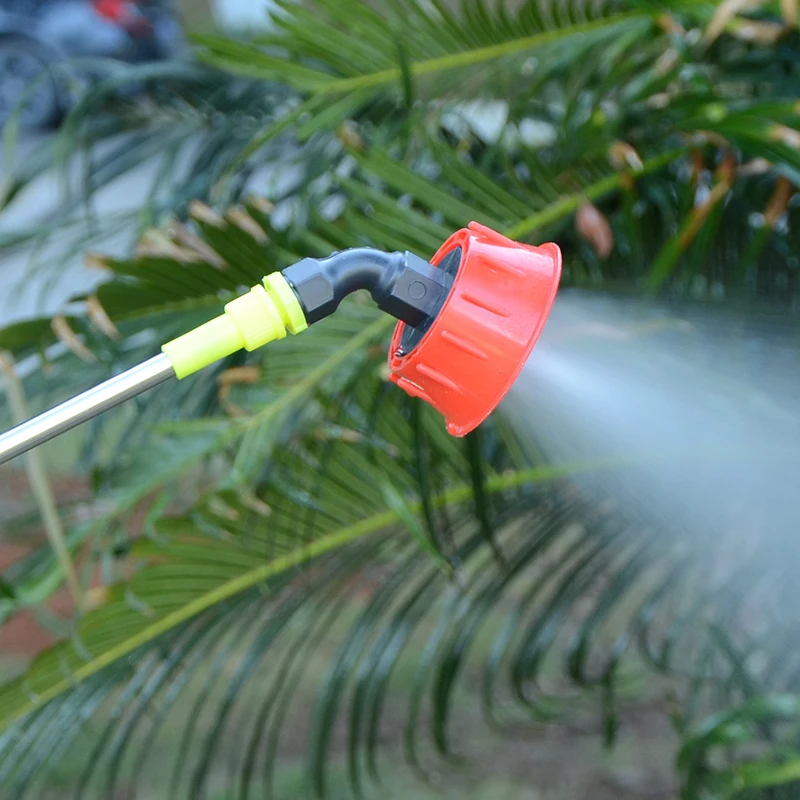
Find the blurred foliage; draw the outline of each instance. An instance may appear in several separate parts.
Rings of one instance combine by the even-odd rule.
[[[233,358],[177,385],[163,386],[89,426],[81,460],[96,495],[90,509],[63,508],[70,546],[86,578],[101,571],[93,609],[74,620],[72,635],[0,690],[0,782],[9,797],[35,796],[65,758],[83,769],[76,795],[112,797],[117,787],[141,780],[192,680],[201,682],[167,778],[170,797],[206,797],[223,760],[235,797],[269,796],[278,748],[310,656],[322,648],[328,664],[308,727],[308,781],[312,793],[333,796],[328,768],[335,752],[346,751],[349,788],[359,795],[377,778],[384,710],[405,695],[404,754],[423,776],[433,753],[458,763],[453,736],[463,691],[496,729],[513,733],[592,706],[612,743],[631,651],[675,685],[671,711],[682,742],[678,763],[685,798],[794,796],[798,789],[796,668],[787,667],[785,646],[771,648],[757,679],[746,658],[755,646],[738,625],[752,587],[739,572],[714,585],[706,577],[727,542],[701,549],[684,534],[647,530],[569,485],[569,474],[624,465],[533,463],[500,418],[461,442],[448,438],[438,417],[389,386],[382,362],[392,322],[357,297],[307,335]],[[75,298],[68,316],[27,321],[0,331],[0,349],[40,360],[24,387],[38,404],[65,397],[157,353],[160,343],[214,316],[226,299],[294,260],[360,244],[432,254],[452,230],[476,219],[523,241],[557,240],[565,253],[565,284],[721,299],[737,296],[795,307],[797,300],[800,45],[792,3],[736,3],[558,0],[510,3],[467,0],[456,10],[438,0],[389,0],[377,8],[355,0],[319,0],[299,6],[285,2],[275,31],[247,42],[207,34],[196,39],[196,62],[114,69],[79,101],[51,146],[20,166],[4,185],[6,206],[47,168],[81,164],[56,217],[6,240],[14,248],[60,232],[71,251],[88,248],[105,222],[87,211],[96,192],[149,159],[159,164],[148,204],[128,221],[135,252],[128,258],[89,257],[107,276],[93,296]],[[43,549],[13,566],[0,583],[0,616],[42,603],[62,582],[52,554]],[[477,683],[462,684],[481,637],[488,637]],[[416,653],[409,681],[393,682],[406,651]],[[234,735],[236,752],[220,745]]]

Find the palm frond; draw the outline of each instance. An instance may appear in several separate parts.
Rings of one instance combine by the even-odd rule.
[[[4,689],[3,718],[9,721],[18,715],[74,694],[76,684],[87,683],[94,701],[126,682],[132,664],[149,664],[163,646],[163,635],[204,624],[206,611],[216,616],[229,599],[241,614],[240,596],[263,611],[266,603],[298,605],[314,602],[308,581],[327,591],[356,577],[362,570],[393,570],[398,554],[406,567],[392,583],[399,589],[413,567],[418,571],[427,559],[412,540],[391,542],[385,535],[403,523],[405,507],[413,517],[421,502],[403,500],[403,507],[387,505],[383,491],[370,477],[377,470],[386,486],[405,487],[405,494],[416,485],[409,463],[408,424],[381,425],[364,441],[318,440],[314,432],[306,437],[307,444],[288,448],[274,458],[268,482],[262,483],[254,503],[230,493],[209,500],[208,506],[197,507],[190,518],[162,522],[155,540],[134,543],[128,558],[149,565],[139,570],[133,581],[113,590],[103,608],[86,616],[76,630],[74,640],[40,659],[28,676]],[[483,486],[488,494],[514,492],[533,483],[554,478],[560,472],[549,468],[492,475]],[[463,510],[472,493],[469,482],[455,483],[441,495],[433,494],[426,500],[435,511],[447,508],[464,525],[470,516]],[[5,766],[21,792],[33,774],[11,746]],[[457,477],[463,459],[458,458],[454,443],[439,436],[437,447],[445,446],[449,474]],[[9,737],[37,729],[37,713],[20,728],[11,727]],[[447,576],[433,564],[427,580],[447,584]],[[198,766],[191,780],[196,792],[209,765]],[[136,676],[123,694],[143,691],[145,682]],[[459,556],[461,561],[483,541],[479,533]],[[263,656],[264,638],[260,633],[251,644]],[[348,547],[364,541],[359,559]],[[81,725],[74,724],[62,735],[78,735]],[[306,575],[298,575],[294,567],[311,563]],[[255,654],[246,656],[251,670],[258,664]],[[118,677],[103,680],[99,690],[96,681],[112,673]],[[297,481],[299,464],[306,484]],[[288,621],[294,612],[278,611]],[[167,679],[168,667],[156,670]],[[335,574],[322,578],[330,568]]]
[[[794,756],[774,745],[773,726],[796,720],[794,700],[759,695],[796,690],[796,670],[775,646],[765,668],[751,674],[745,657],[759,638],[735,633],[755,581],[743,570],[711,582],[707,574],[728,540],[701,546],[681,531],[649,528],[575,477],[614,473],[632,483],[641,462],[580,458],[547,463],[525,451],[518,433],[497,419],[464,445],[449,439],[436,416],[392,392],[380,368],[391,323],[355,297],[317,329],[258,353],[237,356],[176,387],[163,387],[90,430],[83,456],[96,462],[97,501],[91,519],[71,519],[70,546],[112,566],[102,606],[76,620],[74,635],[41,657],[24,677],[0,689],[0,782],[13,797],[40,796],[67,768],[78,795],[108,797],[123,785],[176,796],[269,796],[289,720],[296,717],[314,793],[367,792],[386,747],[400,746],[420,774],[429,773],[435,756],[457,763],[469,745],[460,734],[477,723],[477,705],[460,703],[467,687],[490,726],[514,733],[566,713],[599,715],[611,740],[631,677],[646,667],[682,683],[678,719],[687,797],[740,787],[792,784]],[[161,343],[214,315],[226,299],[297,258],[361,244],[431,254],[452,230],[475,218],[530,242],[556,237],[565,252],[565,284],[665,286],[676,292],[749,291],[772,297],[798,242],[790,187],[797,174],[796,100],[785,70],[723,36],[708,49],[685,31],[713,15],[713,4],[529,2],[515,15],[502,3],[467,2],[459,14],[442,4],[395,0],[379,12],[358,1],[317,0],[312,11],[286,4],[278,33],[247,43],[211,37],[200,40],[200,57],[241,77],[190,65],[134,103],[118,102],[92,123],[92,113],[124,75],[88,96],[64,131],[60,155],[82,140],[92,155],[76,195],[83,202],[166,140],[165,160],[134,256],[92,259],[106,274],[91,303],[76,297],[64,322],[31,320],[0,332],[0,347],[23,357],[40,353],[48,369],[26,376],[26,393],[44,403],[83,388],[153,354]],[[48,553],[40,551],[4,576],[0,614],[42,602],[61,582]],[[589,202],[607,223],[615,247],[605,260],[575,226],[573,215]],[[249,195],[255,170],[283,167],[292,159],[299,176],[265,200]],[[463,96],[503,100],[493,136],[476,124]],[[714,749],[738,737],[748,725],[747,745],[721,769]],[[74,203],[55,221],[84,242],[87,231]],[[402,731],[383,725],[403,702],[408,712]],[[99,307],[120,331],[116,340],[98,322]],[[130,516],[151,502],[145,523],[133,530]],[[326,674],[313,673],[317,653],[325,653]]]
[[[646,29],[651,22],[646,13],[620,10],[620,3],[551,2],[526,4],[512,17],[502,3],[492,8],[484,2],[464,4],[464,13],[459,15],[440,2],[425,4],[413,1],[389,3],[383,12],[353,0],[342,5],[324,0],[308,11],[289,3],[283,4],[285,14],[275,17],[282,30],[273,36],[262,36],[253,44],[236,43],[220,37],[206,36],[196,37],[205,62],[257,78],[286,81],[300,91],[327,96],[369,90],[379,90],[408,81],[428,80],[453,71],[488,67],[497,62],[546,50],[552,58],[555,45],[570,47],[569,60],[578,59],[585,48],[625,31]],[[448,76],[448,85],[459,79]],[[398,51],[404,54],[398,67]]]

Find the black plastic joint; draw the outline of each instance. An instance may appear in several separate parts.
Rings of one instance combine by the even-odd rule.
[[[369,248],[356,248],[336,253],[324,259],[306,258],[283,270],[282,274],[290,284],[303,308],[308,323],[312,324],[332,314],[347,295],[360,289],[367,289],[379,307],[396,318],[412,326],[417,326],[436,316],[441,309],[452,287],[454,277],[408,251],[389,253]]]
[[[328,316],[336,310],[340,301],[336,299],[335,289],[333,283],[320,267],[319,259],[306,258],[281,271],[283,276],[291,286],[303,309],[308,325],[312,324]]]

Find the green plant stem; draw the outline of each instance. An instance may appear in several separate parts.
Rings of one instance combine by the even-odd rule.
[[[63,572],[67,586],[77,609],[82,610],[84,606],[84,598],[65,538],[63,526],[58,513],[54,496],[40,450],[35,448],[25,456],[27,474],[31,487],[47,536]],[[7,353],[0,353],[0,367],[5,377],[6,391],[15,424],[20,424],[30,417],[22,384],[15,370],[13,358]]]
[[[641,168],[632,173],[622,172],[611,175],[595,183],[578,193],[567,195],[515,224],[504,233],[510,238],[517,239],[530,235],[539,229],[560,219],[576,211],[584,199],[597,200],[620,188],[624,178],[629,175],[635,178],[659,170],[686,152],[686,148],[676,148],[647,160],[642,164]]]
[[[647,291],[652,295],[658,291],[672,275],[680,257],[687,249],[706,222],[710,214],[726,196],[730,190],[730,185],[724,180],[715,185],[705,203],[692,209],[680,227],[676,235],[667,241],[652,263],[647,280]]]
[[[147,626],[134,635],[84,664],[32,698],[29,692],[27,702],[0,721],[0,731],[4,730],[15,720],[50,701],[137,649],[219,603],[261,584],[270,578],[399,522],[399,510],[390,509],[322,537],[315,541],[237,576]],[[537,482],[558,479],[585,469],[595,469],[608,464],[610,460],[533,468],[510,474],[494,476],[486,481],[485,488],[486,493],[500,492]],[[457,486],[433,499],[433,504],[436,508],[468,501],[473,493],[472,483]],[[406,508],[413,513],[420,513],[422,506],[421,501],[409,502]]]
[[[604,28],[610,29],[618,24],[635,19],[649,19],[649,16],[638,12],[628,12],[603,19],[579,24],[502,43],[446,55],[408,64],[408,70],[412,76],[417,77],[453,69],[472,66],[514,55],[539,46],[581,35]],[[403,79],[403,72],[400,66],[364,75],[332,80],[322,85],[316,90],[315,94],[327,94],[350,91],[394,83]]]
[[[248,570],[148,625],[132,636],[85,663],[34,696],[27,690],[24,703],[12,708],[0,722],[0,732],[4,731],[17,719],[43,705],[153,640],[220,603],[259,585],[270,578],[388,527],[401,522],[401,509],[392,508],[333,532],[277,558]],[[485,493],[491,494],[607,468],[629,466],[659,457],[685,456],[686,450],[678,448],[674,451],[655,453],[645,451],[629,455],[589,459],[580,462],[534,467],[507,474],[490,476],[485,483]],[[433,498],[432,506],[436,508],[465,503],[473,497],[472,482],[455,486]],[[404,506],[404,512],[419,514],[422,510],[422,502],[418,500]],[[707,454],[716,458],[731,458],[729,453],[714,449]]]

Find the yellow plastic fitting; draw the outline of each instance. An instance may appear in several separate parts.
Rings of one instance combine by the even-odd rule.
[[[291,287],[281,273],[277,272],[264,277],[263,284],[252,288],[249,293],[229,302],[224,309],[224,314],[210,321],[164,345],[161,350],[169,359],[179,380],[213,363],[242,349],[252,351],[272,341],[286,337],[287,332],[294,334],[300,333],[308,327],[303,310]]]

